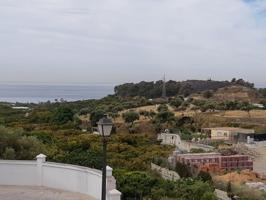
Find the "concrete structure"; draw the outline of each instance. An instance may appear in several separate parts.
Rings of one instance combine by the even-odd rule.
[[[17,106],[13,106],[12,109],[21,110],[29,110],[30,108],[29,107]]]
[[[177,134],[166,132],[159,134],[158,135],[157,139],[162,141],[161,144],[168,145],[170,145],[177,146],[177,147],[181,145],[181,139],[179,135]]]
[[[255,139],[254,138],[255,131],[252,129],[247,129],[231,127],[218,127],[214,128],[203,128],[201,132],[206,133],[209,138],[213,140],[222,140],[234,142],[250,142]]]
[[[158,134],[157,140],[160,140],[162,145],[171,145],[175,146],[179,149],[183,151],[185,151],[190,152],[192,148],[193,149],[202,149],[206,151],[209,151],[214,149],[214,147],[198,143],[194,142],[190,142],[181,140],[179,134],[170,133],[168,132],[163,132],[165,133]]]
[[[234,155],[224,156],[218,153],[207,153],[187,154],[178,154],[174,153],[172,157],[172,162],[179,162],[185,164],[189,166],[193,166],[199,168],[203,168],[207,166],[208,166],[212,167],[210,169],[228,170],[242,170],[246,169],[253,170],[253,162],[251,158],[249,156],[245,155]]]
[[[262,104],[257,103],[253,103],[252,105],[257,108],[259,108],[263,109],[264,107],[264,105]]]
[[[42,154],[37,156],[37,161],[18,161],[0,160],[0,185],[33,186],[40,186],[63,190],[68,191],[81,193],[89,196],[95,199],[101,199],[101,177],[102,179],[101,171],[94,169],[78,166],[63,164],[56,163],[46,162],[46,156]],[[112,168],[107,167],[107,200],[120,200],[121,193],[116,190],[116,181],[112,174]]]
[[[161,167],[153,163],[151,163],[151,169],[159,173],[163,179],[167,180],[176,181],[180,179],[180,177],[178,173],[174,171],[170,170],[166,168]]]

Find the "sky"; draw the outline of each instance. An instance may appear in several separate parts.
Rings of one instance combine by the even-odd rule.
[[[156,80],[161,79],[165,72],[167,79],[177,80],[200,79],[229,80],[234,77],[241,78],[260,84],[266,82],[266,0],[88,0],[6,0],[0,2],[0,82],[65,83],[118,83]]]

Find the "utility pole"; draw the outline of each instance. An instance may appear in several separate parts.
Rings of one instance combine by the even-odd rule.
[[[165,75],[164,73],[163,81],[162,94],[162,98],[165,99],[166,99],[166,80]]]

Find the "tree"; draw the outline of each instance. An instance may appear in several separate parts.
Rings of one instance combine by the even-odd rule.
[[[261,100],[263,101],[261,102],[264,107],[265,110],[266,108],[266,99],[263,99],[265,100]]]
[[[217,200],[217,198],[213,192],[205,192],[201,198],[200,200]]]
[[[114,121],[120,116],[120,114],[116,112],[112,112],[108,114]]]
[[[210,182],[211,183],[212,182],[212,178],[210,174],[210,173],[204,171],[200,171],[197,177],[198,178],[203,181],[206,182]]]
[[[184,84],[183,84],[180,89],[179,92],[179,94],[184,95],[186,97],[190,95],[193,91],[192,85],[188,83]]]
[[[150,117],[150,112],[145,110],[142,110],[138,113],[141,115],[145,117],[145,119]]]
[[[168,106],[166,104],[163,104],[159,105],[159,107],[157,109],[158,112],[162,112],[169,111]]]
[[[247,112],[248,114],[249,119],[251,117],[250,112],[253,108],[253,107],[250,103],[246,102],[245,101],[242,105],[241,110],[243,110]]]
[[[92,127],[96,127],[97,126],[97,122],[102,118],[103,118],[105,114],[104,111],[100,110],[95,110],[97,111],[92,112],[90,116],[91,125]]]
[[[116,170],[114,174],[118,182],[118,188],[123,194],[123,199],[142,199],[150,194],[151,188],[155,185],[156,181],[153,177],[146,173],[147,172],[133,171],[129,172],[125,170]]]
[[[217,200],[217,199],[214,193],[214,189],[208,182],[204,182],[200,180],[186,179],[178,182],[178,188],[177,186],[178,192],[179,195],[180,193],[180,199],[189,200]]]
[[[229,198],[232,198],[234,195],[232,191],[232,187],[231,182],[230,180],[227,185],[227,194]]]
[[[203,97],[208,99],[212,97],[213,96],[213,92],[209,90],[208,90],[203,93]]]
[[[74,150],[69,153],[65,154],[63,158],[62,157],[62,162],[67,163],[84,166],[92,168],[101,169],[102,165],[102,152],[89,149],[90,150],[86,150],[79,148]]]
[[[192,176],[192,174],[190,168],[186,165],[179,162],[176,162],[176,164],[175,171],[179,174],[181,178],[187,178]]]
[[[170,123],[175,121],[175,117],[174,113],[167,111],[162,111],[158,113],[157,114],[155,118],[155,121],[158,123],[162,124],[163,123]]]
[[[176,107],[177,108],[181,106],[183,102],[184,101],[180,98],[178,97],[176,98],[175,98],[171,100],[170,101],[170,105]]]
[[[139,113],[138,113],[134,111],[128,111],[130,112],[126,112],[122,114],[123,120],[124,118],[125,123],[130,123],[130,127],[132,127],[135,121],[138,120],[139,120]]]
[[[154,118],[153,122],[155,125],[155,130],[157,131],[161,131],[165,129],[172,128],[174,124],[176,118],[175,117],[174,113],[167,111],[164,111],[157,113],[155,117]]]
[[[25,160],[29,160],[34,159],[37,155],[41,153],[45,153],[45,149],[43,144],[35,137],[31,136],[24,136],[22,130],[16,129],[10,129],[2,127],[0,127],[0,159],[12,159]]]
[[[64,124],[70,121],[73,121],[74,116],[74,112],[70,108],[61,106],[62,107],[60,107],[54,112],[53,121],[59,124]]]
[[[266,88],[262,88],[258,89],[259,94],[264,98],[266,98]]]
[[[156,116],[156,113],[155,112],[151,110],[149,113],[149,118],[152,119]]]
[[[6,147],[4,152],[3,153],[2,157],[5,159],[10,160],[14,160],[16,158],[16,154],[15,150],[11,147]]]
[[[242,79],[239,79],[234,82],[238,85],[240,85],[245,87],[254,88],[254,83],[251,83]]]

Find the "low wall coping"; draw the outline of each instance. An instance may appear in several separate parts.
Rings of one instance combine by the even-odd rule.
[[[39,170],[35,170],[33,174],[32,171],[28,171],[32,169],[29,167],[25,169],[29,169],[28,170],[26,175],[23,171],[23,177],[27,178],[28,180],[27,176],[29,175],[31,176],[30,183],[25,179],[25,183],[27,186],[27,184],[39,186],[44,186],[43,183],[43,172],[44,168],[58,168],[68,170],[73,170],[79,172],[83,172],[89,175],[93,175],[93,177],[102,177],[102,173],[100,170],[74,165],[59,163],[50,162],[46,162],[46,156],[43,154],[38,154],[40,155],[36,156],[36,161],[20,160],[0,160],[0,164],[2,164],[5,170],[7,168],[7,172],[2,171],[3,174],[7,173],[8,174],[9,165],[12,166],[19,166],[16,168],[12,168],[13,171],[17,169],[18,167],[18,172],[21,172],[21,169],[24,169],[23,166],[32,166]],[[121,196],[121,192],[120,192],[114,188],[116,188],[115,183],[115,179],[112,175],[112,173],[113,169],[109,166],[107,166],[106,169],[107,181],[113,180],[109,183],[114,185],[113,186],[109,186],[110,190],[107,192],[108,196],[108,200],[120,200]],[[14,178],[12,184],[16,185],[17,184],[23,184],[24,182],[18,181],[17,182]],[[101,186],[102,185],[97,185],[98,190]],[[2,182],[3,185],[6,182]]]

